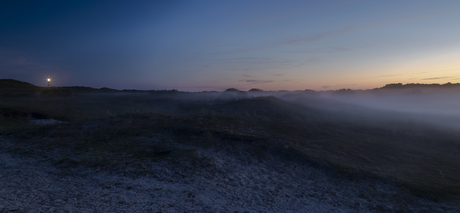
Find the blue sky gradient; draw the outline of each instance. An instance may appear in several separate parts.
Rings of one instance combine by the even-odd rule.
[[[52,78],[52,86],[74,86],[108,87],[119,89],[177,89],[185,91],[222,90],[233,87],[244,90],[259,88],[266,90],[299,90],[309,89],[322,90],[348,88],[355,89],[366,89],[380,87],[388,83],[433,83],[460,82],[460,1],[346,1],[257,1],[253,0],[235,1],[81,1],[2,1],[0,5],[0,78],[11,78],[46,87],[46,77]]]

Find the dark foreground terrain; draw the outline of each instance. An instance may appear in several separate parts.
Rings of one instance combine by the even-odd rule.
[[[322,98],[309,92],[271,94],[260,92],[255,93],[229,92],[187,93],[175,91],[120,91],[77,87],[69,88],[44,88],[9,80],[0,93],[0,156],[1,160],[0,189],[0,210],[6,212],[72,212],[92,211],[143,212],[352,212],[458,212],[460,196],[460,130],[414,120],[412,115],[370,109]]]

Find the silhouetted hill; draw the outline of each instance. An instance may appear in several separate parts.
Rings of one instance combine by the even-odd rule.
[[[12,79],[0,79],[0,89],[38,89],[39,87],[29,83],[16,80]]]
[[[336,96],[357,96],[365,94],[378,95],[386,94],[387,95],[403,95],[424,96],[428,94],[432,94],[450,93],[452,94],[460,92],[460,83],[449,83],[443,84],[431,84],[411,83],[407,84],[397,83],[386,84],[385,86],[377,88],[365,90],[358,90],[346,89],[332,90],[317,92],[320,94],[326,94]]]
[[[32,96],[40,92],[42,88],[29,83],[11,79],[0,79],[0,95],[3,96]]]
[[[376,89],[438,89],[436,90],[445,89],[450,89],[448,90],[455,89],[460,89],[460,83],[455,83],[453,84],[449,82],[450,83],[442,84],[425,84],[415,83],[405,84],[399,83],[387,84],[383,87],[379,88]]]
[[[43,96],[66,96],[70,95],[74,93],[97,93],[116,92],[120,90],[111,89],[106,87],[98,89],[90,87],[79,86],[61,87],[40,87],[29,83],[16,80],[12,79],[0,79],[0,95],[4,96],[19,95],[34,95],[38,94]]]

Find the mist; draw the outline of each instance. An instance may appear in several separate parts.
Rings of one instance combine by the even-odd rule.
[[[265,91],[261,90],[253,91],[243,91],[235,90],[219,92],[215,91],[207,92],[199,92],[187,93],[183,92],[171,93],[157,93],[154,97],[159,97],[178,100],[199,101],[212,105],[224,101],[246,99],[250,99],[260,97],[274,97],[286,101],[326,112],[336,119],[352,121],[356,122],[360,121],[371,122],[386,122],[391,121],[432,125],[437,128],[443,127],[447,128],[460,129],[460,92],[459,87],[453,87],[448,84],[432,89],[433,85],[408,85],[412,88],[397,88],[387,89],[388,85],[384,87],[371,90],[353,90],[345,89],[333,91],[315,91],[311,90],[297,91]],[[137,93],[132,93],[127,95],[132,95]]]
[[[409,121],[427,123],[447,127],[456,128],[460,128],[460,95],[459,90],[442,88],[434,90],[427,88],[429,86],[425,85],[409,89],[378,89],[367,91],[350,91],[328,92],[320,94],[320,97],[326,99],[357,106],[357,108],[364,107],[374,111],[377,114],[381,114],[382,119],[393,119],[405,121]],[[379,117],[378,115],[372,117]]]
[[[252,91],[214,92],[194,93],[190,96],[183,96],[183,98],[202,100],[213,100],[220,99],[222,100],[252,98],[273,96],[282,100],[331,113],[337,119],[353,121],[378,122],[387,122],[391,121],[429,125],[434,125],[433,128],[439,128],[460,129],[460,88],[459,84],[452,84],[448,83],[443,85],[435,84],[389,84],[383,87],[370,90],[356,90],[344,89],[332,91],[315,91],[311,90],[297,91]]]

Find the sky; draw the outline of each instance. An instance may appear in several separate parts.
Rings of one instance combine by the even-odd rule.
[[[46,78],[52,78],[52,86],[88,86],[96,88],[107,87],[117,89],[177,89],[181,91],[220,91],[230,88],[245,90],[256,88],[267,90],[298,90],[370,89],[384,86],[389,83],[460,83],[460,0],[389,0],[381,1],[347,0],[296,1],[286,0],[190,0],[186,1],[152,0],[124,1],[120,0],[79,1],[0,1],[0,79],[14,79],[27,82],[40,86],[47,86]]]

